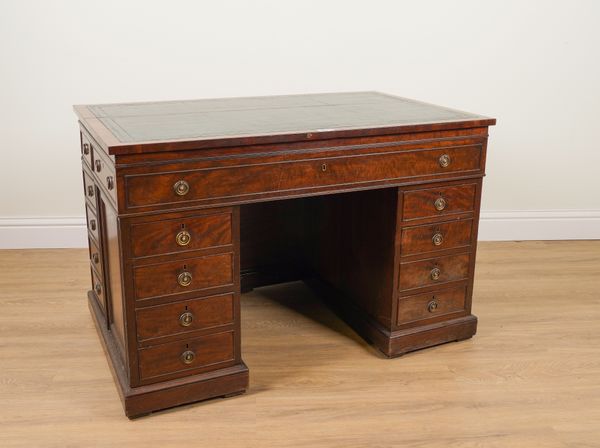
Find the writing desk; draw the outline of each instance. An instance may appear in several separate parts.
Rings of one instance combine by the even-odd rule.
[[[475,335],[477,320],[470,312],[479,212],[488,130],[494,119],[375,92],[345,93],[78,106],[74,109],[79,118],[92,285],[88,301],[128,416],[132,417],[189,402],[240,393],[248,388],[248,369],[242,360],[240,325],[240,292],[267,284],[302,279],[309,281],[354,329],[388,357]],[[294,337],[282,331],[272,337]]]

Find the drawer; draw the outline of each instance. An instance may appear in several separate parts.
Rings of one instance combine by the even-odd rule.
[[[83,160],[87,163],[88,166],[92,167],[93,150],[93,146],[91,141],[89,137],[83,132],[81,132],[81,151]]]
[[[131,224],[131,245],[133,257],[139,257],[182,252],[228,245],[232,245],[232,217],[231,212],[208,215],[203,215],[141,223]]]
[[[425,319],[438,318],[443,316],[452,315],[465,311],[467,287],[461,287],[459,288],[447,289],[424,294],[419,294],[401,298],[398,302],[397,319],[397,325],[401,325]]]
[[[97,243],[99,240],[99,224],[98,219],[94,211],[90,205],[86,204],[87,227],[89,233]]]
[[[110,158],[104,151],[98,148],[94,150],[93,159],[92,171],[97,179],[99,184],[108,192],[114,202],[116,203],[116,173],[113,161]]]
[[[481,145],[471,145],[458,147],[399,151],[393,152],[279,162],[261,163],[258,159],[257,164],[232,166],[185,171],[173,171],[168,173],[131,175],[126,176],[127,196],[127,206],[131,208],[149,206],[176,204],[189,201],[236,197],[284,191],[399,179],[433,175],[442,175],[480,169]],[[441,160],[449,160],[447,164]]]
[[[150,265],[134,267],[134,275],[135,295],[137,299],[145,299],[154,297],[188,293],[216,287],[233,286],[233,253],[228,253],[182,260],[178,261],[161,263]]]
[[[474,210],[476,189],[476,184],[465,184],[467,185],[449,186],[443,186],[420,190],[407,191],[403,193],[403,221],[440,216],[446,216],[459,213],[470,212]]]
[[[170,304],[138,309],[136,312],[138,340],[142,341],[150,339],[208,329],[234,323],[234,294],[222,295],[183,301]]]
[[[93,267],[98,273],[102,279],[103,273],[102,257],[99,249],[96,243],[90,238],[88,238],[89,242],[90,262]]]
[[[216,368],[225,367],[225,363],[233,363],[235,357],[234,342],[234,332],[230,331],[198,337],[193,339],[158,345],[139,350],[139,373],[142,380],[165,375],[182,373],[186,374],[191,370],[202,369],[206,370],[210,367]]]
[[[83,172],[84,189],[85,197],[95,209],[96,200],[95,199],[95,185],[93,180],[90,174],[85,169]]]
[[[469,246],[471,241],[472,227],[472,220],[455,221],[410,227],[404,227],[401,231],[401,253],[403,256],[437,251]]]
[[[467,279],[469,274],[470,258],[470,254],[461,254],[457,255],[439,257],[413,262],[401,263],[400,268],[400,273],[399,286],[401,290],[406,290],[416,288],[429,286]]]
[[[97,272],[92,269],[92,285],[93,291],[103,311],[106,313],[106,307],[105,290],[104,283],[102,279]]]

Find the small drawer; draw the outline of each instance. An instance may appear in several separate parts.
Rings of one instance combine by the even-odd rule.
[[[466,297],[466,287],[447,289],[424,294],[419,294],[401,298],[398,302],[397,319],[397,325],[402,325],[425,319],[438,318],[443,316],[452,315],[465,311]]]
[[[96,243],[89,237],[89,243],[90,261],[91,265],[98,273],[102,278],[103,274],[103,270],[102,257],[99,249]]]
[[[83,160],[86,162],[88,166],[92,167],[93,151],[93,147],[90,139],[85,133],[81,132],[81,151]]]
[[[106,307],[105,290],[103,281],[97,272],[92,269],[92,288],[95,295],[99,304],[104,312],[106,313]]]
[[[439,257],[413,262],[401,263],[400,268],[399,289],[404,290],[429,286],[467,279],[469,274],[470,258],[470,254],[462,254],[458,255]]]
[[[222,295],[183,301],[170,304],[138,309],[136,313],[137,323],[137,336],[140,341],[179,334],[186,334],[194,331],[208,329],[234,323],[234,294]]]
[[[403,256],[437,251],[469,246],[471,241],[472,227],[472,220],[468,220],[448,222],[403,228],[401,236],[401,253]]]
[[[114,164],[110,157],[104,153],[104,151],[99,148],[94,150],[93,157],[92,171],[100,184],[109,194],[116,203],[116,173]]]
[[[137,300],[155,297],[188,293],[216,287],[233,286],[233,253],[215,255],[186,259],[179,261],[134,267],[134,278],[135,292]]]
[[[144,380],[165,375],[188,374],[190,370],[214,368],[220,368],[233,363],[235,356],[234,332],[230,331],[198,337],[193,339],[158,345],[139,350],[139,366],[140,378]]]
[[[98,219],[94,211],[90,205],[86,203],[87,221],[87,227],[89,233],[93,238],[97,243],[99,240],[99,224]]]
[[[476,184],[465,184],[467,185],[449,186],[442,186],[434,188],[419,190],[405,191],[403,199],[403,220],[406,221],[410,220],[440,216],[446,216],[459,213],[470,212],[474,210],[476,188]]]
[[[174,219],[168,219],[131,225],[131,248],[133,257],[139,257],[174,253],[230,245],[232,244],[232,217],[231,212],[217,214],[193,216]]]
[[[91,206],[95,209],[96,200],[95,195],[96,195],[94,182],[90,174],[85,170],[83,172],[84,189],[84,193],[86,198],[89,202]]]

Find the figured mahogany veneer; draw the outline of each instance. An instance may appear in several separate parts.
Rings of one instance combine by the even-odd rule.
[[[248,388],[248,370],[241,357],[240,298],[242,290],[284,281],[303,280],[315,288],[350,325],[388,357],[447,342],[469,338],[476,333],[477,320],[471,310],[482,177],[485,171],[488,130],[494,119],[374,92],[83,106],[74,107],[79,118],[92,288],[88,295],[89,306],[114,373],[126,415],[133,417],[184,403],[241,393]]]

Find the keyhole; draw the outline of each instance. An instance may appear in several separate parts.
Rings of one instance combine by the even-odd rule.
[[[327,169],[327,164],[325,163],[324,162],[321,166],[321,169],[324,173]]]

